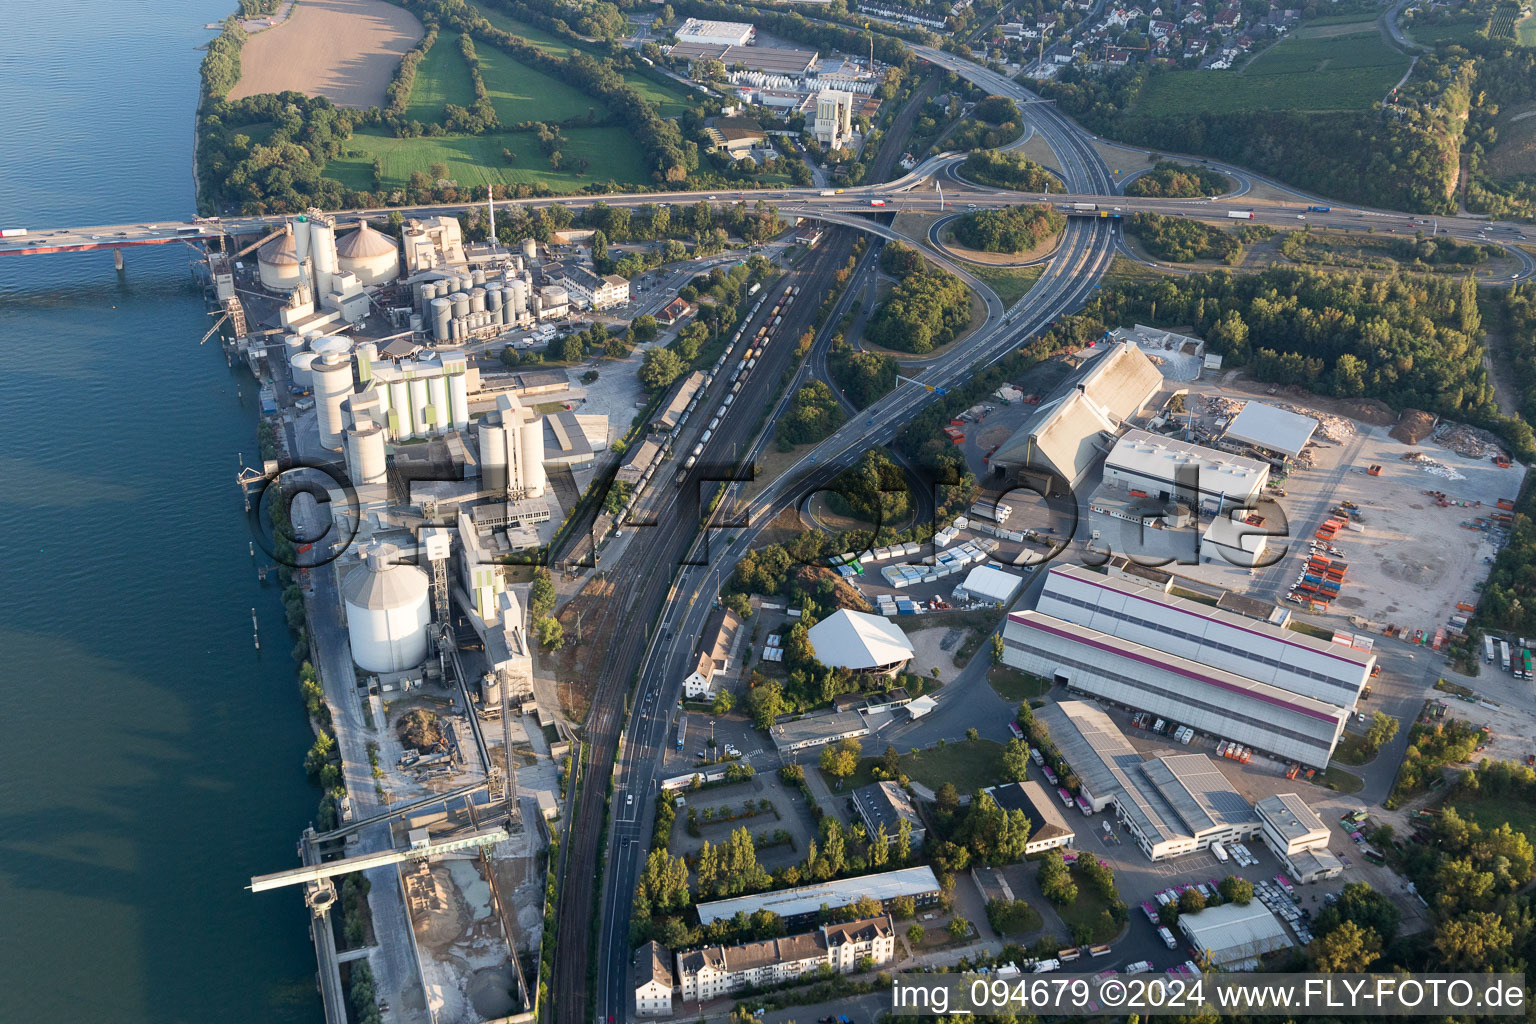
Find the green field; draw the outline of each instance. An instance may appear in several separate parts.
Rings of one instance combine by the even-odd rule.
[[[1445,43],[1460,45],[1466,45],[1479,35],[1486,27],[1486,19],[1471,17],[1460,17],[1439,24],[1416,23],[1406,26],[1408,36],[1418,45],[1432,47]]]
[[[518,36],[532,46],[563,58],[579,51],[597,54],[601,52],[595,47],[581,46],[558,37],[546,30],[529,24],[499,10],[483,5],[476,8],[494,27]]]
[[[596,56],[603,56],[603,49],[593,46],[581,46],[560,38],[545,30],[529,24],[498,10],[483,6],[477,8],[493,26],[518,36],[534,47],[563,58],[581,50]],[[679,86],[668,86],[631,71],[624,75],[625,81],[645,99],[656,104],[662,117],[676,117],[689,107],[690,99],[686,90]]]
[[[531,121],[559,122],[593,113],[600,118],[607,116],[607,110],[595,99],[575,88],[535,68],[527,66],[489,45],[481,45],[476,49],[487,90],[499,120],[505,126]]]
[[[1515,37],[1519,45],[1529,47],[1536,47],[1536,11],[1525,15],[1514,26]]]
[[[623,128],[614,127],[565,129],[563,133],[570,142],[561,150],[565,161],[557,172],[539,150],[535,136],[528,132],[501,132],[478,136],[395,138],[378,129],[360,129],[345,144],[348,155],[326,163],[325,175],[356,190],[372,190],[372,162],[375,156],[382,160],[384,188],[404,187],[413,171],[427,172],[436,161],[447,165],[449,177],[464,188],[495,184],[543,184],[557,192],[575,192],[594,182],[642,183],[648,180],[639,146]],[[510,149],[517,159],[509,165],[502,156],[502,148]],[[578,173],[577,161],[588,160],[586,174]]]
[[[1491,830],[1507,822],[1513,830],[1536,842],[1536,809],[1521,802],[1507,798],[1475,798],[1463,795],[1450,801],[1463,818],[1474,821],[1485,830]]]
[[[406,113],[406,118],[426,124],[441,121],[446,104],[450,103],[468,108],[475,103],[475,95],[469,68],[459,48],[459,33],[443,29],[418,67]]]
[[[1409,58],[1386,47],[1373,21],[1358,22],[1359,31],[1323,36],[1292,36],[1264,52],[1239,71],[1182,71],[1153,76],[1134,107],[1135,114],[1152,116],[1270,110],[1325,111],[1365,109],[1382,99],[1408,68]]]

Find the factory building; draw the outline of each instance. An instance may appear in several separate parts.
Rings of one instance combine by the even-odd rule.
[[[1145,761],[1100,707],[1086,701],[1063,701],[1037,711],[1037,717],[1080,782],[1080,794],[1096,812],[1113,804],[1119,821],[1127,826],[1148,859],[1158,861],[1208,848],[1212,842],[1235,842],[1257,835],[1260,823],[1251,805],[1232,787],[1214,764],[1203,754],[1172,755]]]
[[[1255,968],[1264,954],[1288,947],[1292,944],[1280,922],[1266,906],[1257,900],[1245,905],[1231,903],[1206,908],[1196,913],[1180,915],[1178,925],[1203,965],[1222,970],[1245,970]]]
[[[1265,527],[1266,518],[1248,510],[1238,509],[1226,514],[1213,517],[1200,539],[1199,562],[1231,565],[1246,568],[1262,567],[1271,563],[1270,533]],[[1285,553],[1281,544],[1279,554]]]
[[[1328,850],[1331,834],[1322,819],[1309,808],[1297,793],[1272,795],[1254,805],[1262,824],[1261,835],[1265,842],[1287,866],[1287,874],[1299,884],[1336,877],[1344,871],[1341,861]]]
[[[842,146],[851,140],[853,95],[843,90],[826,89],[817,94],[813,127],[813,134],[817,141],[827,148],[834,149]]]
[[[1141,430],[1131,430],[1120,439],[1106,458],[1103,472],[1104,490],[1156,502],[1184,501],[1206,515],[1217,515],[1234,508],[1253,508],[1269,478],[1269,464]]]
[[[289,304],[280,312],[283,325],[304,335],[340,320],[355,322],[367,315],[371,301],[367,288],[391,282],[399,275],[395,242],[362,223],[337,243],[334,218],[313,210],[286,223],[283,234],[259,248],[257,258],[258,278],[267,290],[292,295]]]
[[[406,269],[411,274],[436,268],[457,268],[466,264],[467,259],[463,244],[461,227],[457,217],[443,216],[409,219],[404,223],[402,235]]]
[[[914,649],[903,631],[888,619],[878,615],[841,609],[810,628],[808,636],[817,660],[823,665],[879,674],[894,674],[913,657]]]
[[[866,896],[880,902],[883,910],[890,912],[892,901],[901,896],[910,896],[920,908],[939,902],[941,888],[931,866],[924,865],[906,868],[697,904],[701,924],[707,925],[732,918],[741,911],[750,916],[760,910],[774,911],[790,928],[813,923],[823,907],[835,909],[847,906]]]
[[[755,28],[751,23],[704,20],[689,17],[675,30],[674,34],[680,42],[700,43],[742,47],[750,45],[755,37]]]
[[[374,348],[366,343],[359,346],[357,362],[359,392],[371,395],[364,401],[377,402],[377,413],[372,419],[386,430],[389,440],[396,442],[440,435],[451,430],[465,430],[469,425],[467,358],[462,350],[452,349],[417,353],[413,359],[376,359]]]
[[[344,576],[341,587],[353,660],[365,672],[394,673],[417,668],[427,658],[430,617],[428,576],[418,567],[399,561],[399,548],[377,540],[364,547],[362,564],[355,566]]]
[[[1228,426],[1223,437],[1225,441],[1251,445],[1262,450],[1293,459],[1298,457],[1318,427],[1318,422],[1313,418],[1255,401],[1248,401]]]
[[[1042,404],[1025,424],[994,452],[990,463],[998,473],[1015,472],[1045,494],[1074,489],[1109,450],[1115,434],[1161,390],[1164,381],[1158,369],[1135,344],[1121,343],[1087,362],[1065,391]]]
[[[1104,575],[1080,566],[1056,566],[1049,571],[1036,608],[1037,612],[1314,700],[1353,710],[1375,666],[1375,655],[1321,639],[1284,627],[1171,595],[1171,581],[1158,583],[1133,577]]]
[[[1126,708],[1146,711],[1165,720],[1184,724],[1205,735],[1228,739],[1283,760],[1322,769],[1326,767],[1350,714],[1341,707],[1181,657],[1037,611],[1010,613],[1003,630],[1005,664]]]
[[[287,292],[298,286],[300,279],[300,263],[292,223],[286,225],[282,235],[262,245],[258,251],[258,276],[262,286],[273,292]]]
[[[567,294],[567,303],[595,310],[601,310],[629,302],[629,281],[618,275],[598,275],[584,267],[575,265],[559,264],[552,267],[546,267],[545,273],[550,282],[563,287]]]
[[[817,65],[818,51],[758,46],[742,46],[716,43],[680,42],[667,49],[668,55],[673,59],[691,62],[701,60],[718,60],[728,69],[740,67],[752,72],[759,72],[793,78],[804,78]],[[802,95],[796,102],[804,100]]]

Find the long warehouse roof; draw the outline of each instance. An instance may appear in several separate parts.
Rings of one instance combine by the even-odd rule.
[[[1199,489],[1204,492],[1236,495],[1249,493],[1257,489],[1268,476],[1270,465],[1257,460],[1222,452],[1175,438],[1151,434],[1145,430],[1135,429],[1125,433],[1105,460],[1106,470],[1115,469],[1162,481],[1174,481],[1176,473],[1197,469]],[[1176,480],[1182,486],[1185,481]]]
[[[742,910],[750,915],[764,908],[784,917],[815,913],[821,906],[842,907],[866,895],[882,901],[905,895],[914,896],[939,890],[939,883],[931,867],[925,865],[772,892],[737,897],[700,904],[697,909],[702,925],[729,919]]]
[[[1299,455],[1318,427],[1317,419],[1284,410],[1258,401],[1248,401],[1228,427],[1224,437],[1252,444],[1264,449],[1294,457]]]
[[[1201,664],[1036,611],[1009,613],[1008,620],[1012,623],[1097,650],[1120,658],[1183,677],[1193,682],[1243,698],[1260,702],[1285,712],[1336,725],[1346,712],[1336,705],[1296,694],[1223,670]]]

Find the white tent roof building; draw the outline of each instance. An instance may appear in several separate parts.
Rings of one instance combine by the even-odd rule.
[[[1268,908],[1257,900],[1246,905],[1230,903],[1178,917],[1178,925],[1193,946],[1215,968],[1242,969],[1256,965],[1261,955],[1293,945],[1280,922]]]
[[[812,627],[807,633],[818,661],[826,666],[847,668],[857,671],[894,672],[911,659],[915,651],[902,630],[883,616],[842,609]]]

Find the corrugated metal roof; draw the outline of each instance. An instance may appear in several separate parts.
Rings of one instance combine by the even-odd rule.
[[[824,903],[831,908],[844,906],[866,895],[882,901],[905,895],[916,896],[939,891],[938,881],[931,867],[925,865],[874,874],[859,876],[823,883],[699,904],[697,910],[702,924],[729,919],[741,910],[751,914],[761,909],[768,909],[784,917],[815,913]]]
[[[1258,401],[1249,401],[1228,426],[1225,438],[1252,444],[1264,449],[1294,457],[1299,455],[1318,427],[1318,421],[1310,417],[1288,411]]]
[[[1198,949],[1207,951],[1213,964],[1219,965],[1248,960],[1270,951],[1292,945],[1279,920],[1261,903],[1255,901],[1245,905],[1230,903],[1204,909],[1197,913],[1180,916],[1178,925]]]

